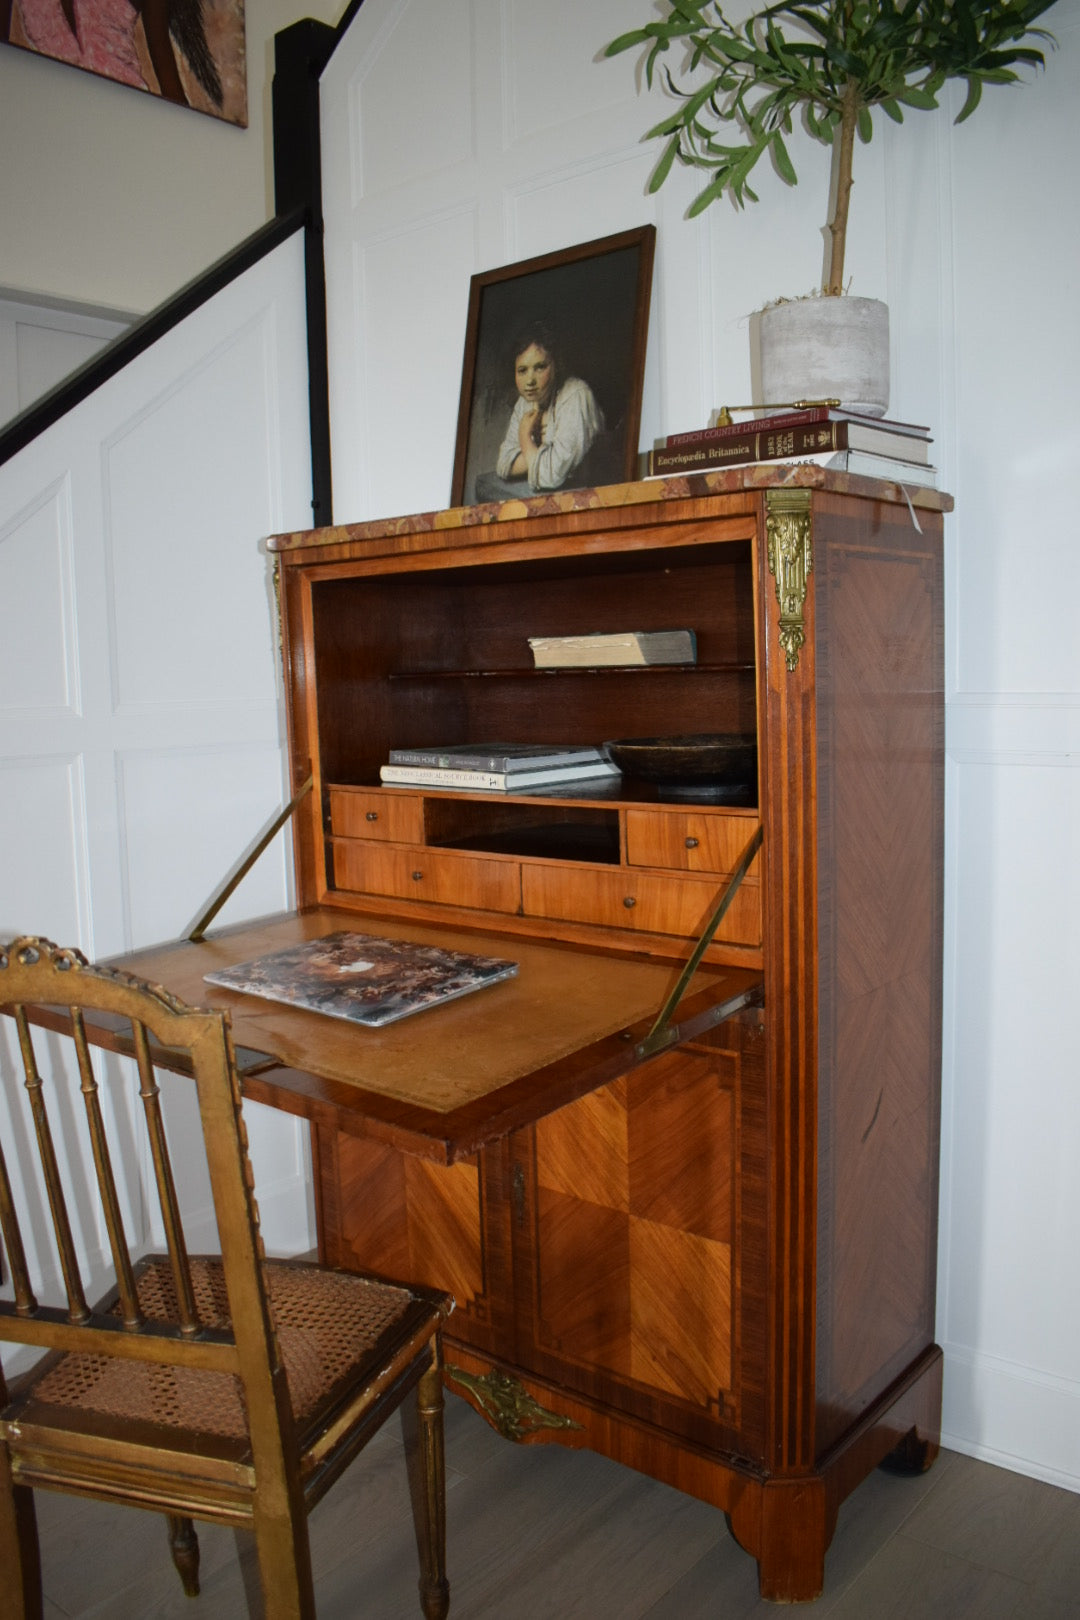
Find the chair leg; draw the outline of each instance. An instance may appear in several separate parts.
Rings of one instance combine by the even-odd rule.
[[[15,1484],[11,1475],[10,1458],[5,1446],[0,1445],[0,1571],[0,1617],[4,1620],[41,1620],[43,1608],[40,1555],[33,1495],[31,1488]]]
[[[262,1589],[264,1620],[316,1620],[316,1613],[306,1514],[301,1504],[295,1518],[290,1519],[288,1512],[265,1513],[256,1505],[253,1524],[260,1585]]]
[[[432,1343],[432,1364],[417,1386],[415,1433],[409,1423],[405,1425],[406,1453],[420,1568],[419,1592],[424,1620],[444,1620],[449,1611],[449,1592],[445,1560],[445,1474],[442,1367],[437,1340]]]
[[[175,1566],[180,1576],[185,1594],[191,1598],[200,1595],[199,1570],[200,1552],[198,1538],[191,1518],[168,1514],[167,1519],[170,1552]]]

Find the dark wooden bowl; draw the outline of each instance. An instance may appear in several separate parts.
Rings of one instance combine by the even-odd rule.
[[[749,785],[756,780],[756,738],[751,734],[704,734],[700,735],[628,739],[609,741],[604,745],[613,762],[623,774],[648,781],[671,784],[704,782],[725,786]]]

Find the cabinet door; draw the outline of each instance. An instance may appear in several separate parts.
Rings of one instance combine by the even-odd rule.
[[[664,1055],[517,1134],[512,1145],[512,1174],[526,1188],[515,1217],[515,1291],[518,1308],[518,1358],[520,1366],[700,1443],[760,1456],[764,1309],[762,1039],[759,1022],[733,1020],[707,1042]]]

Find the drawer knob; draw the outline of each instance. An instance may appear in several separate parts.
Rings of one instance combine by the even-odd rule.
[[[379,821],[379,812],[370,809],[366,814],[366,820],[371,823]]]
[[[414,870],[411,875],[413,882],[419,882],[423,880],[423,872],[419,870]]]
[[[685,839],[685,847],[688,849],[696,849],[699,845],[699,841],[697,837],[691,836],[687,836]]]
[[[623,902],[624,907],[631,910],[636,904],[636,898],[631,895],[624,897]]]

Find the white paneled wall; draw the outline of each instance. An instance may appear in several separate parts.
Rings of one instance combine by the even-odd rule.
[[[267,534],[311,522],[303,252],[299,233],[177,327],[0,469],[0,937],[33,931],[100,957],[180,935],[191,926],[218,884],[280,806],[287,789],[273,594],[261,542]],[[306,1127],[293,1119],[250,1105],[247,1112],[264,1232],[277,1252],[304,1251],[312,1242]],[[222,923],[281,909],[289,900],[290,849],[281,834],[221,913]],[[170,1124],[181,1146],[195,1128],[181,1080],[166,1082]],[[193,1181],[189,1198],[208,1232],[212,1222],[204,1183]],[[78,1156],[65,1139],[74,1175]]]
[[[131,318],[69,306],[56,306],[0,296],[0,427],[79,367],[131,324]]]
[[[947,1353],[945,1443],[1080,1489],[1080,1302],[1074,1250],[1080,1223],[1080,1090],[1072,1002],[1078,977],[1077,748],[1080,700],[1071,612],[1080,590],[1073,484],[1080,420],[1077,267],[1080,262],[1080,186],[1074,97],[1080,89],[1080,0],[1060,0],[1045,20],[1061,42],[1044,76],[1020,90],[990,90],[972,121],[954,128],[949,113],[913,116],[857,151],[848,266],[853,292],[888,298],[892,315],[893,416],[932,424],[943,483],[958,500],[947,530],[948,812],[940,1336]],[[722,203],[692,223],[683,217],[694,181],[678,172],[655,198],[644,190],[656,153],[640,137],[662,114],[662,96],[645,94],[631,58],[596,59],[606,40],[649,19],[650,0],[440,0],[366,0],[321,81],[336,519],[344,521],[446,505],[449,496],[469,279],[474,272],[652,221],[659,230],[641,442],[704,422],[711,407],[752,399],[751,312],[772,298],[805,293],[820,281],[829,155],[803,137],[792,142],[800,183],[793,191],[763,172],[759,203],[741,213]]]

